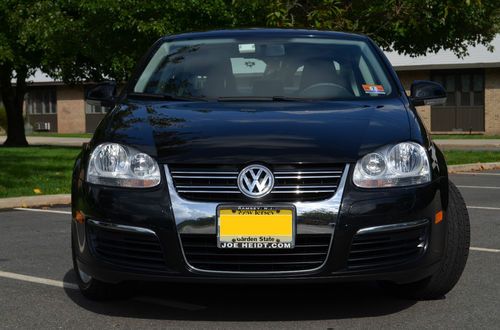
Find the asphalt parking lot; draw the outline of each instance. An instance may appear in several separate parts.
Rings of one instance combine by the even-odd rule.
[[[374,283],[294,286],[239,286],[164,284],[143,284],[125,299],[100,303],[86,301],[75,288],[69,244],[70,226],[69,207],[61,207],[42,210],[8,210],[0,212],[0,328],[182,328],[356,328],[499,328],[500,319],[500,171],[454,174],[451,178],[459,187],[467,203],[471,220],[471,249],[466,269],[458,285],[442,300],[420,302],[397,299],[387,295]]]

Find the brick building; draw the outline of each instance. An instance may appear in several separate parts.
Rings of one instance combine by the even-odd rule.
[[[407,91],[413,80],[432,80],[440,82],[447,91],[447,101],[445,105],[419,107],[419,112],[426,126],[434,133],[463,133],[500,134],[500,34],[493,42],[495,52],[489,52],[484,46],[469,47],[469,55],[463,58],[458,58],[450,51],[442,51],[422,57],[413,58],[392,53],[386,54],[395,68]],[[105,113],[106,109],[84,103],[84,92],[90,85],[67,86],[39,72],[32,79],[25,103],[26,118],[34,130],[43,130],[62,133],[76,133],[93,132]]]
[[[95,129],[106,113],[106,109],[99,106],[94,106],[87,104],[84,100],[85,91],[93,85],[89,84],[83,84],[70,86],[55,80],[38,71],[31,80],[27,94],[25,98],[25,116],[26,120],[32,127],[34,131],[45,131],[63,133],[92,133]]]
[[[468,47],[469,55],[463,58],[459,58],[449,51],[441,51],[436,54],[430,54],[426,56],[413,58],[393,53],[386,53],[408,92],[412,81],[417,80],[432,80],[441,83],[447,91],[447,101],[445,105],[439,106],[426,106],[417,108],[427,128],[433,133],[461,133],[500,134],[500,34],[493,40],[494,52],[489,52],[484,46]]]

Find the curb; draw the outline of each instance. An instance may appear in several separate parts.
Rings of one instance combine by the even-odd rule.
[[[71,194],[58,194],[56,195],[28,196],[20,197],[0,198],[0,209],[4,209],[19,208],[19,207],[26,208],[38,206],[45,206],[63,204],[71,204]]]
[[[448,171],[450,174],[455,173],[463,172],[478,171],[489,170],[500,169],[500,162],[492,162],[490,163],[475,163],[471,164],[449,165],[448,167]]]

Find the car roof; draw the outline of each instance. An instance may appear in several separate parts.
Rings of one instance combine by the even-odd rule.
[[[355,40],[367,40],[369,37],[359,34],[331,31],[327,31],[303,29],[282,29],[260,28],[254,28],[250,29],[238,29],[218,30],[214,30],[203,32],[192,32],[173,35],[168,35],[162,38],[165,41],[180,40],[195,39],[218,38],[225,37],[229,38],[234,37],[284,37],[288,38],[299,37],[305,37],[314,38],[316,37],[338,39]]]

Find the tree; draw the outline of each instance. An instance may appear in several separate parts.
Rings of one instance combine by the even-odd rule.
[[[139,59],[152,42],[163,35],[198,30],[265,26],[311,28],[363,33],[368,35],[384,48],[411,55],[420,55],[442,49],[449,49],[460,55],[464,55],[468,45],[489,44],[499,30],[499,11],[496,0],[381,0],[361,1],[343,0],[104,0],[2,0],[0,5],[0,91],[8,115],[8,132],[7,145],[26,145],[22,114],[22,103],[26,89],[26,78],[37,68],[67,83],[89,80],[98,81],[105,77],[123,81],[127,79]]]
[[[500,30],[500,8],[498,0],[372,0],[368,1],[336,0],[278,0],[271,3],[268,17],[268,25],[280,27],[297,27],[344,31],[365,34],[373,39],[386,50],[392,50],[412,56],[424,55],[429,52],[436,52],[442,49],[450,50],[459,56],[466,56],[467,46],[481,44],[488,45]]]
[[[43,0],[39,1],[19,0],[1,0],[0,8],[0,94],[6,109],[8,121],[8,131],[5,146],[26,146],[22,109],[24,96],[26,92],[26,79],[38,69],[69,84],[84,80],[98,81],[106,77],[122,81],[128,77],[139,58],[152,43],[162,35],[186,31],[236,27],[244,19],[240,16],[244,14],[249,24],[258,25],[251,19],[254,4],[240,3],[236,13],[232,1],[216,0],[161,0],[151,1],[129,0]]]
[[[37,49],[31,48],[27,46],[30,40],[23,38],[23,28],[22,24],[27,18],[27,14],[29,3],[6,0],[0,2],[0,94],[6,110],[8,133],[5,145],[12,145],[23,146],[27,144],[24,132],[24,122],[22,112],[23,101],[26,90],[26,79],[30,73],[32,73],[34,68],[39,67],[42,53]]]
[[[108,77],[122,81],[128,78],[136,63],[153,42],[165,35],[193,31],[261,25],[265,23],[265,14],[260,15],[259,19],[253,19],[253,12],[257,12],[255,3],[242,1],[235,4],[229,0],[159,0],[151,1],[129,0],[114,1],[98,0],[46,0],[36,2],[32,11],[38,13],[25,22],[31,37],[35,38],[46,53],[41,65],[43,71],[70,83],[82,80],[91,80],[98,81],[104,77]],[[44,31],[44,35],[39,36],[39,31]]]

